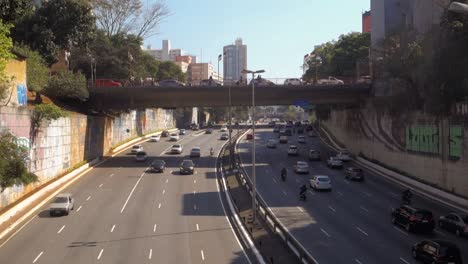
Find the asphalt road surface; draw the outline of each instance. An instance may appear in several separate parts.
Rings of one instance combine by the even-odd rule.
[[[426,239],[443,239],[455,242],[462,251],[464,262],[468,262],[468,238],[458,238],[454,235],[438,228],[431,234],[421,234],[407,233],[403,228],[392,225],[390,216],[392,208],[400,206],[402,188],[380,176],[365,171],[366,180],[362,183],[345,180],[343,171],[330,169],[326,165],[325,161],[332,152],[316,138],[307,137],[307,144],[298,144],[296,136],[289,137],[289,144],[278,144],[277,149],[267,149],[266,144],[268,139],[278,139],[277,134],[272,133],[272,129],[260,129],[257,134],[256,144],[256,171],[258,192],[275,214],[294,236],[314,257],[320,264],[329,263],[357,264],[374,263],[402,264],[416,263],[411,256],[411,246],[416,242]],[[333,188],[331,192],[317,192],[309,189],[306,202],[299,201],[299,189],[304,183],[309,187],[308,180],[315,174],[328,175],[331,179]],[[414,195],[413,206],[430,209],[434,213],[436,221],[440,215],[455,211],[440,204]],[[249,176],[251,173],[251,142],[244,139],[237,147]],[[311,171],[309,175],[298,175],[293,172],[293,164],[299,160],[308,162]],[[323,161],[309,161],[307,155],[309,149],[321,150]],[[287,149],[291,143],[299,147],[300,155],[296,157],[287,157]],[[289,170],[286,182],[280,181],[280,171],[284,166]],[[348,162],[345,167],[353,164]]]
[[[179,141],[184,147],[182,155],[167,154],[168,149],[173,143],[162,137],[160,142],[144,142],[143,147],[150,157],[147,162],[136,162],[128,150],[94,168],[69,188],[63,191],[71,193],[75,200],[75,208],[68,216],[49,217],[48,207],[42,208],[30,222],[0,248],[0,263],[45,263],[49,264],[76,263],[213,263],[249,263],[225,215],[218,193],[215,170],[215,157],[209,157],[209,149],[212,145],[217,153],[224,142],[219,140],[220,133],[216,130],[212,135],[202,134],[198,136],[192,133],[181,137]],[[202,157],[193,159],[196,164],[196,173],[192,175],[179,175],[178,168],[182,160],[188,157],[191,148],[196,146],[202,147]],[[152,173],[146,171],[152,159],[158,156],[165,160],[167,167],[165,173]]]

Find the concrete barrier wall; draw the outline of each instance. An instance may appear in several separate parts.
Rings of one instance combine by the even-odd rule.
[[[28,148],[30,153],[28,165],[31,171],[38,175],[40,181],[26,186],[15,186],[7,189],[0,193],[0,210],[41,185],[59,176],[84,161],[88,161],[105,154],[113,147],[129,139],[161,129],[174,128],[174,123],[172,110],[154,109],[149,109],[122,114],[114,118],[94,116],[88,116],[74,113],[70,113],[68,117],[52,121],[42,125],[35,139],[31,138],[31,123],[30,118],[32,111],[26,107],[0,107],[0,130],[7,129],[18,138],[18,142]]]
[[[329,120],[321,123],[338,141],[344,145],[355,155],[363,154],[366,158],[376,160],[391,168],[395,169],[419,180],[447,191],[463,196],[468,198],[468,121],[466,117],[454,117],[450,119],[440,119],[418,113],[409,113],[393,118],[387,115],[376,112],[370,105],[365,108],[349,110],[333,110]]]

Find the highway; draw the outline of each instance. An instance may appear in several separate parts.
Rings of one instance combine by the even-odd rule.
[[[272,129],[259,129],[256,133],[256,171],[258,192],[273,212],[295,237],[312,255],[320,264],[329,263],[357,264],[374,263],[402,264],[415,263],[411,255],[411,246],[420,240],[438,238],[455,242],[462,251],[464,262],[468,261],[468,238],[458,238],[452,234],[437,228],[432,235],[408,233],[402,228],[392,225],[390,215],[392,208],[400,206],[402,188],[380,176],[365,171],[366,181],[362,183],[345,180],[343,170],[335,170],[327,168],[325,160],[333,152],[316,138],[307,137],[307,144],[298,144],[295,136],[289,137],[289,144],[278,144],[277,149],[267,149],[266,144],[268,139],[278,139],[277,134],[272,133]],[[309,188],[306,202],[299,201],[299,189],[304,183],[309,187],[308,180],[314,174],[328,175],[331,179],[333,188],[332,192],[316,192]],[[429,209],[434,213],[436,220],[441,215],[454,211],[440,204],[415,196],[413,202],[414,206]],[[251,157],[251,141],[244,137],[237,147],[247,173],[252,176]],[[308,162],[311,171],[310,175],[298,175],[293,172],[293,164],[299,160]],[[307,152],[311,148],[320,150],[322,154],[322,161],[308,161]],[[290,144],[298,145],[300,153],[299,157],[287,157],[287,149]],[[280,171],[283,166],[289,170],[286,182],[280,181]]]
[[[209,147],[213,146],[217,154],[225,141],[218,140],[220,134],[216,129],[213,134],[189,134],[182,136],[179,141],[184,147],[182,155],[174,155],[166,153],[174,142],[168,142],[166,137],[159,142],[144,142],[143,147],[150,157],[147,162],[136,162],[129,149],[106,161],[90,171],[63,193],[71,193],[75,200],[75,209],[67,216],[50,218],[47,206],[42,208],[30,222],[0,248],[0,263],[45,263],[49,264],[78,263],[248,263],[249,262],[229,223],[220,200],[215,170],[215,157],[209,157]],[[188,156],[191,148],[196,146],[202,147],[202,157],[193,159],[196,164],[196,173],[192,175],[179,175],[178,168],[181,161]],[[145,172],[151,161],[157,155],[166,161],[166,171],[162,173]]]

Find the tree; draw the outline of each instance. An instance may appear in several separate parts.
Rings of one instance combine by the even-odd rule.
[[[7,77],[4,72],[7,63],[9,59],[13,58],[13,54],[10,52],[12,45],[12,40],[9,35],[10,35],[10,25],[4,25],[0,19],[0,101],[3,101],[7,97],[7,93],[10,87],[10,83]]]
[[[51,77],[44,92],[49,96],[58,98],[63,99],[84,101],[88,99],[89,95],[86,84],[86,80],[84,76],[80,73],[74,73],[70,71],[61,71],[56,75]]]
[[[26,161],[28,160],[28,150],[23,146],[18,145],[17,142],[16,137],[7,131],[0,132],[0,192],[2,192],[7,188],[16,185],[24,184],[24,185],[32,183],[38,180],[35,174],[29,172],[26,165]]]
[[[31,0],[3,0],[1,1],[0,2],[0,20],[1,20],[5,23],[14,23],[20,19],[27,13],[32,11],[33,5]]]
[[[93,4],[96,17],[99,27],[103,29],[106,32],[107,36],[111,36],[121,34],[127,34],[131,33],[141,38],[149,37],[157,33],[157,28],[163,20],[167,18],[170,14],[168,7],[162,1],[158,1],[148,7],[144,8],[141,0],[94,0]]]
[[[37,52],[32,50],[28,47],[24,45],[14,46],[15,50],[26,56],[27,70],[27,84],[28,90],[33,91],[39,94],[47,84],[49,79],[49,69],[41,55]]]
[[[184,74],[179,66],[172,62],[168,61],[166,62],[162,62],[159,67],[159,70],[157,75],[157,79],[159,80],[170,79],[174,79],[178,80],[182,82],[185,82],[186,78],[185,74]]]

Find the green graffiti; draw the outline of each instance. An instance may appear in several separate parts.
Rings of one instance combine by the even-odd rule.
[[[410,126],[406,128],[406,150],[424,153],[440,154],[440,149],[439,130],[437,126]]]
[[[449,148],[449,153],[450,157],[457,158],[461,158],[462,152],[462,141],[463,137],[462,136],[463,128],[460,126],[452,126],[450,127]]]

